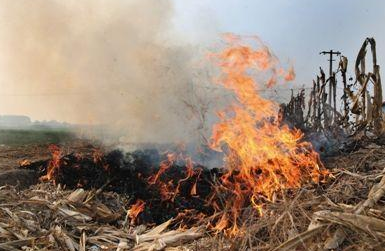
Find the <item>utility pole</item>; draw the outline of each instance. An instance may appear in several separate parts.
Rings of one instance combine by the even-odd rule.
[[[336,61],[333,59],[333,55],[334,55],[338,56],[342,54],[338,51],[335,51],[331,50],[329,51],[323,51],[319,53],[325,55],[327,55],[328,54],[330,58],[329,59],[330,64],[329,67],[329,79],[333,74],[333,61]]]
[[[338,56],[342,54],[338,51],[335,51],[331,50],[329,51],[324,51],[320,52],[320,54],[327,55],[329,55],[329,80],[329,91],[328,96],[329,94],[328,100],[329,106],[334,108],[334,117],[335,119],[336,107],[336,99],[335,101],[336,91],[336,86],[335,75],[333,72],[333,61],[335,61],[333,58],[334,55]],[[334,106],[332,106],[332,96],[335,97],[333,98],[334,104]],[[330,112],[328,112],[328,116],[330,119]]]

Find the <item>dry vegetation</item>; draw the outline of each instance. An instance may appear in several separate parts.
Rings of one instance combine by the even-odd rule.
[[[99,190],[84,191],[83,189],[67,190],[49,183],[40,183],[24,190],[19,190],[12,186],[0,186],[0,249],[7,250],[43,250],[104,250],[123,250],[129,248],[135,250],[159,250],[167,247],[167,250],[246,250],[319,250],[337,249],[342,250],[380,250],[384,246],[385,222],[385,203],[381,199],[385,191],[384,164],[385,146],[367,142],[366,146],[355,152],[325,159],[325,164],[334,176],[325,183],[318,185],[309,185],[297,190],[288,191],[282,196],[278,196],[275,201],[265,204],[263,216],[257,216],[253,208],[244,208],[245,226],[243,235],[236,238],[230,238],[205,231],[203,222],[202,228],[180,229],[173,230],[167,227],[171,222],[154,227],[141,225],[135,226],[129,224],[126,205],[130,198],[116,193]]]

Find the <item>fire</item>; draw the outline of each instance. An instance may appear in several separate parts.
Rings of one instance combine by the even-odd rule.
[[[167,160],[162,161],[160,164],[159,170],[158,171],[155,175],[151,176],[148,182],[150,184],[155,184],[163,173],[167,170],[173,165],[176,160],[176,156],[177,157],[175,153],[168,153],[167,156]]]
[[[48,165],[47,168],[47,174],[39,178],[43,181],[48,181],[53,180],[54,177],[61,165],[61,157],[62,153],[60,148],[58,146],[54,145],[50,145],[48,148],[52,155],[52,159],[50,160]]]
[[[322,169],[318,154],[313,150],[310,143],[302,141],[303,136],[302,132],[296,129],[292,130],[287,126],[281,124],[278,118],[278,104],[260,96],[258,89],[263,87],[261,81],[257,81],[255,77],[264,78],[265,86],[270,87],[280,78],[287,81],[294,79],[294,70],[290,69],[287,74],[279,67],[278,61],[266,46],[262,45],[256,49],[242,42],[240,38],[232,35],[227,37],[228,47],[221,52],[213,55],[221,70],[222,74],[218,83],[235,94],[236,101],[224,110],[218,113],[219,122],[213,126],[213,132],[210,145],[212,149],[225,152],[225,163],[226,173],[221,178],[222,192],[230,193],[232,198],[222,208],[224,212],[214,228],[220,231],[231,228],[229,234],[235,234],[239,233],[238,223],[241,211],[247,205],[252,204],[260,213],[263,200],[272,200],[276,193],[285,189],[298,188],[305,182],[313,181],[317,183],[326,172]],[[257,72],[258,76],[254,76]]]
[[[127,212],[128,217],[131,219],[131,224],[134,224],[139,214],[144,211],[145,205],[146,203],[142,200],[138,199],[131,207]]]
[[[328,173],[323,167],[318,155],[313,149],[311,144],[303,140],[303,133],[299,130],[290,128],[282,123],[278,104],[262,97],[257,88],[269,88],[281,81],[292,81],[295,77],[294,69],[284,70],[279,66],[279,62],[269,49],[260,42],[258,47],[254,48],[232,34],[226,37],[228,46],[221,52],[211,55],[222,71],[218,84],[234,93],[235,101],[223,110],[218,112],[219,122],[214,125],[209,146],[214,150],[224,152],[225,167],[215,175],[209,177],[205,169],[196,167],[191,157],[185,155],[183,150],[179,153],[166,153],[166,159],[161,162],[156,171],[151,168],[149,174],[127,175],[132,178],[136,177],[148,185],[148,196],[139,195],[136,201],[126,213],[132,224],[137,223],[138,215],[143,212],[147,204],[148,213],[155,202],[151,200],[155,196],[165,210],[170,207],[181,218],[186,217],[197,220],[203,217],[211,215],[209,224],[217,231],[224,231],[230,235],[236,235],[241,233],[243,209],[251,205],[259,215],[263,214],[265,201],[275,201],[283,190],[300,188],[304,183],[321,181]],[[48,165],[46,174],[40,180],[55,180],[61,166],[68,162],[61,159],[62,153],[59,147],[52,145],[48,148],[52,154],[52,158]],[[108,176],[114,174],[116,179],[119,171],[113,162],[109,163],[101,150],[95,149],[92,155],[94,170],[100,170]],[[81,165],[76,164],[70,170],[77,172]],[[194,217],[189,216],[196,212],[201,211]],[[69,172],[66,167],[60,170]],[[202,206],[196,207],[197,201]]]
[[[190,194],[192,196],[196,195],[197,191],[196,185],[199,179],[201,173],[201,169],[194,168],[194,164],[190,156],[186,156],[182,153],[176,154],[178,153],[167,153],[167,159],[161,162],[159,166],[159,170],[155,174],[150,176],[147,181],[150,186],[156,185],[159,189],[162,201],[174,201],[175,197],[180,193],[180,188],[183,183],[196,176],[195,180],[191,189]],[[167,181],[161,180],[162,175],[177,162],[182,162],[185,167],[185,177],[178,180],[173,177]]]
[[[97,164],[101,165],[105,171],[108,171],[110,167],[106,162],[105,164],[104,157],[104,153],[101,149],[97,148],[94,148],[93,151],[93,155],[92,153],[94,163]]]
[[[19,164],[21,167],[30,165],[32,162],[30,160],[26,159],[25,159],[21,161],[20,160]]]

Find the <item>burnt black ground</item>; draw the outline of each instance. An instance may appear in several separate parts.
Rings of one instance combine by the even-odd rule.
[[[161,195],[161,190],[158,184],[150,184],[148,180],[150,176],[156,174],[159,169],[160,163],[167,156],[162,156],[157,150],[153,149],[124,153],[119,150],[114,150],[106,154],[96,162],[91,154],[79,155],[72,153],[61,157],[60,162],[60,167],[55,175],[54,180],[56,184],[60,184],[64,187],[70,189],[81,187],[85,189],[97,189],[102,187],[106,191],[111,191],[129,196],[131,205],[139,199],[146,202],[145,210],[140,215],[138,219],[138,223],[152,223],[159,224],[171,218],[175,218],[179,213],[188,210],[193,210],[197,213],[212,214],[213,212],[211,205],[207,205],[206,201],[211,193],[212,183],[216,177],[220,176],[219,169],[210,169],[200,166],[194,166],[194,175],[190,178],[180,183],[179,193],[173,198],[164,200]],[[177,188],[178,182],[186,177],[186,166],[178,164],[173,165],[162,174],[159,180],[166,184],[172,183],[173,188]],[[46,160],[32,163],[22,167],[23,169],[34,170],[40,177],[46,174],[50,160]],[[195,182],[197,182],[197,195],[191,195],[190,192]]]

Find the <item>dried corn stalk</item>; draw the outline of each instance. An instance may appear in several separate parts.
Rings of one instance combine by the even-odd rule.
[[[336,72],[332,72],[330,77],[326,79],[324,71],[320,67],[320,72],[313,84],[308,103],[308,109],[305,119],[299,117],[305,108],[304,101],[300,104],[297,104],[300,94],[296,97],[293,96],[288,104],[281,107],[285,111],[284,117],[291,118],[290,122],[294,123],[298,128],[315,131],[342,129],[347,133],[351,133],[355,134],[361,131],[371,131],[378,136],[382,134],[384,126],[382,111],[382,91],[381,80],[379,71],[380,67],[377,63],[376,52],[376,44],[374,38],[367,38],[364,42],[358,54],[355,64],[355,73],[356,79],[354,84],[355,90],[347,82],[347,76],[348,58],[341,56],[338,68]],[[343,93],[341,99],[343,103],[343,109],[341,112],[337,111],[337,72],[341,73],[343,88]],[[366,72],[366,60],[367,48],[369,44],[372,55],[372,60],[373,68],[371,72]],[[325,88],[328,83],[330,88]],[[296,108],[301,107],[301,110]],[[298,126],[299,124],[303,127]]]
[[[364,42],[358,54],[355,65],[355,69],[356,81],[359,85],[359,89],[357,93],[352,95],[353,106],[351,111],[359,117],[357,127],[367,130],[372,130],[377,135],[382,134],[383,128],[382,105],[382,91],[381,80],[379,72],[380,67],[377,65],[376,50],[376,44],[374,38],[367,38]],[[373,67],[372,72],[366,73],[366,60],[367,48],[370,43]],[[368,88],[369,83],[373,83],[373,96],[371,96]]]
[[[300,129],[304,129],[305,127],[304,113],[305,103],[305,91],[302,89],[295,97],[292,90],[291,98],[288,104],[286,105],[281,105],[280,110],[280,116],[281,116],[280,120],[285,122],[285,123]]]

